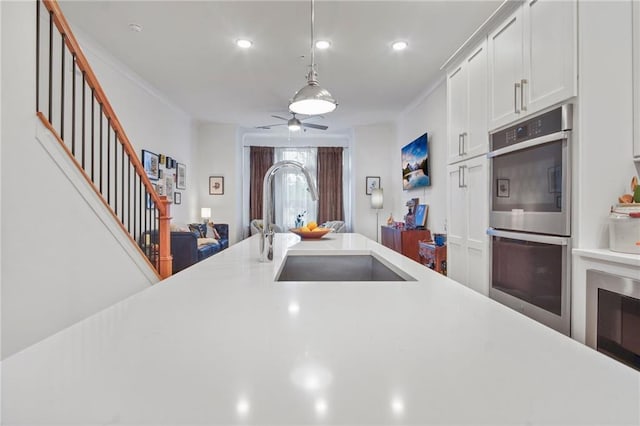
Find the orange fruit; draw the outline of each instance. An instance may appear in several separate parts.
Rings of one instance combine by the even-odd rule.
[[[308,229],[312,231],[319,226],[318,225],[315,221],[312,221],[307,224]]]

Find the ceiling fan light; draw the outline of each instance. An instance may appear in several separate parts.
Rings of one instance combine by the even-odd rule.
[[[316,81],[310,81],[307,85],[300,89],[294,96],[289,105],[290,112],[307,115],[316,115],[328,113],[333,111],[337,108],[337,103],[330,93],[325,89],[321,88]]]
[[[294,117],[288,121],[288,129],[291,131],[299,131],[301,128],[301,123],[298,119]]]

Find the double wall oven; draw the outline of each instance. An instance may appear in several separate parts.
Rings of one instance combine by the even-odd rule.
[[[491,238],[491,276],[490,297],[565,334],[570,335],[571,191],[571,135],[573,110],[571,104],[566,104],[491,134],[491,150],[488,155],[491,163],[492,193],[489,234]]]

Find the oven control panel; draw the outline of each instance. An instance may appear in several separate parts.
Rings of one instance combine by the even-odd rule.
[[[572,104],[566,104],[540,115],[521,122],[520,123],[496,132],[491,135],[491,151],[492,151],[525,141],[561,131],[571,129]]]

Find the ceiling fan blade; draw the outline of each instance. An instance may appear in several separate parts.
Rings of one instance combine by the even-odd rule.
[[[270,129],[272,127],[280,126],[285,125],[288,123],[278,123],[276,124],[260,126],[256,126],[255,128],[260,129]]]
[[[285,118],[280,116],[274,115],[272,115],[272,117],[283,120],[288,121],[289,121],[289,118]]]
[[[314,118],[318,118],[323,119],[326,117],[322,115],[311,115],[304,118],[299,119],[301,122],[307,120]]]
[[[328,126],[309,123],[302,123],[303,128],[304,127],[322,130],[327,130],[328,128]]]

